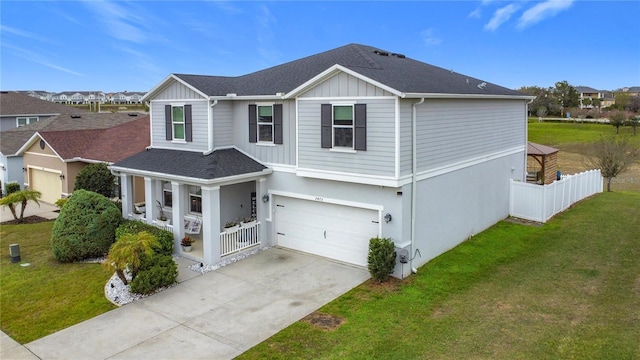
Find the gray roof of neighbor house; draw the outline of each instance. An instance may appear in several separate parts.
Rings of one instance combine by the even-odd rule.
[[[446,69],[424,63],[396,53],[365,45],[349,44],[344,46],[242,76],[233,77],[173,74],[208,96],[224,96],[230,93],[234,93],[240,96],[247,95],[274,95],[278,93],[288,93],[335,65],[340,65],[348,69],[403,93],[440,94],[526,96],[520,92],[493,84]]]
[[[6,156],[13,156],[31,137],[37,131],[56,131],[77,130],[106,129],[135,120],[146,115],[139,113],[98,113],[86,112],[79,115],[58,115],[29,125],[0,132],[0,153]]]
[[[600,92],[600,91],[590,87],[586,86],[576,86],[575,88],[578,92],[579,93],[596,93]]]
[[[83,114],[89,112],[86,110],[80,109],[61,104],[39,99],[22,93],[2,91],[0,94],[0,116],[34,115],[57,115],[64,114],[68,115],[75,114]]]
[[[184,151],[152,148],[115,163],[112,167],[116,169],[120,168],[133,169],[143,171],[204,180],[213,180],[227,177],[261,172],[268,169],[267,167],[234,148],[216,150],[206,155],[201,152]]]

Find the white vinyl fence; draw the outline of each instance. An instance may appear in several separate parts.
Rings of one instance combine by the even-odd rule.
[[[567,209],[574,203],[592,195],[603,191],[603,181],[600,170],[591,170],[572,175],[564,176],[559,180],[547,185],[540,185],[521,182],[511,180],[510,189],[510,216],[544,223],[556,214]]]

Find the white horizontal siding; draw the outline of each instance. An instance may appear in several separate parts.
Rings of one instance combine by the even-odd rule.
[[[152,121],[151,125],[152,137],[152,143],[153,147],[170,148],[177,150],[185,150],[208,151],[208,100],[190,100],[186,99],[173,101],[153,100],[151,103],[151,115]],[[166,140],[165,134],[165,105],[192,105],[192,130],[193,142],[179,143]]]
[[[340,72],[340,73],[323,82],[301,95],[302,98],[315,97],[351,97],[374,96],[393,96],[393,94],[358,78],[348,74]]]
[[[525,145],[525,131],[526,121],[523,101],[503,100],[428,100],[417,109],[417,136],[418,170],[423,171],[521,146]]]
[[[404,175],[411,174],[412,170],[412,104],[417,101],[405,101],[400,102],[400,176]]]
[[[299,115],[299,143],[298,164],[299,168],[361,174],[387,176],[395,176],[395,99],[368,99],[366,100],[357,100],[358,103],[365,103],[367,107],[367,150],[354,153],[343,153],[321,148],[321,117],[320,113],[322,104],[329,101],[315,100],[298,101]],[[347,98],[340,101],[349,101]]]

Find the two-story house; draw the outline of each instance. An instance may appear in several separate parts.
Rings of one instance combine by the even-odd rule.
[[[509,215],[509,179],[525,181],[527,132],[527,102],[532,98],[515,91],[370,46],[352,44],[239,77],[171,74],[142,99],[150,102],[151,146],[145,151],[114,164],[111,169],[121,176],[124,216],[133,212],[133,176],[145,178],[146,219],[150,222],[157,218],[160,208],[172,221],[177,250],[182,236],[197,237],[196,251],[181,254],[206,263],[215,263],[225,256],[252,245],[285,247],[359,265],[366,265],[369,239],[376,236],[392,238],[401,256],[394,275],[403,275]],[[227,222],[256,216],[258,223],[239,230],[223,228]]]

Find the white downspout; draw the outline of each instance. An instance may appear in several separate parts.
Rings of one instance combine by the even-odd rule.
[[[416,252],[414,248],[415,244],[416,205],[417,193],[416,189],[417,185],[417,132],[417,106],[423,104],[425,100],[424,96],[420,101],[412,105],[412,180],[411,203],[411,249],[412,253],[410,257],[410,268],[414,273],[418,271],[413,267],[413,261]]]
[[[214,139],[213,132],[213,107],[217,105],[218,101],[216,98],[210,106],[208,126],[208,149],[207,153],[209,153],[213,152],[214,144],[213,137]]]

